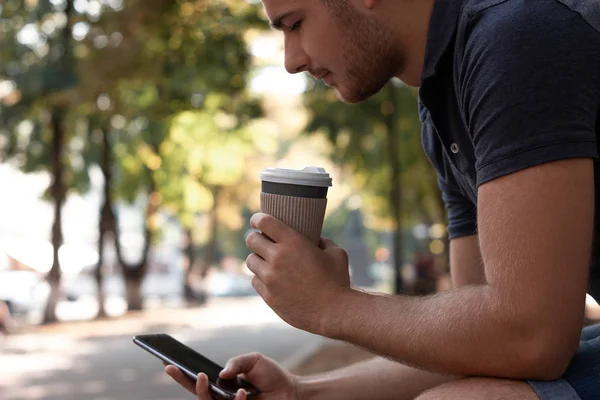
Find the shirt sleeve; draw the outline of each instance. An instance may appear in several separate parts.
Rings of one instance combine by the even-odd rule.
[[[447,213],[448,217],[447,231],[450,239],[454,239],[459,237],[472,235],[476,233],[477,229],[477,214],[476,205],[461,190],[455,178],[451,167],[443,155],[442,146],[437,135],[434,131],[429,112],[419,100],[419,116],[422,123],[422,129],[421,136],[423,149],[429,160],[436,171],[438,179],[437,179]]]
[[[556,1],[523,2],[523,9],[510,8],[502,3],[474,16],[464,34],[466,38],[461,65],[458,69],[458,96],[475,149],[477,186],[499,177],[539,164],[569,158],[597,158],[596,139],[596,127],[600,103],[600,33],[579,15]]]
[[[477,233],[477,211],[476,207],[469,199],[464,196],[457,186],[455,182],[448,181],[438,175],[438,184],[441,190],[443,199],[448,215],[448,224],[447,226],[448,236],[450,240],[465,236],[473,235]]]

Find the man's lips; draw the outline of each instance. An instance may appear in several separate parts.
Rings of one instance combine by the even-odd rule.
[[[323,81],[327,86],[331,86],[332,85],[331,80],[331,75],[332,75],[330,71],[325,72],[320,74],[312,73],[310,74],[317,80]]]
[[[319,80],[321,80],[330,73],[330,71],[324,70],[319,70],[315,71],[309,71],[310,75],[312,75],[314,79]]]
[[[332,73],[328,72],[322,76],[321,79],[324,83],[324,84],[328,86],[332,86],[331,78],[331,74]]]

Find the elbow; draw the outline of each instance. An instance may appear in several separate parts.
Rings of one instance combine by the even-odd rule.
[[[512,379],[549,381],[559,379],[565,372],[577,350],[579,342],[579,333],[575,336],[574,334],[547,330],[536,329],[535,333],[528,335],[527,339],[520,341],[520,345],[515,347],[520,349],[519,353],[522,354],[514,364],[515,368],[510,373]]]

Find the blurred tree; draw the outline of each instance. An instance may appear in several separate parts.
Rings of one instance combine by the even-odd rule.
[[[377,218],[370,223],[382,230],[394,229],[395,233],[393,246],[395,277],[395,292],[400,293],[403,289],[401,273],[403,251],[401,229],[404,225],[418,221],[442,221],[443,211],[439,206],[439,195],[434,172],[422,151],[420,139],[420,122],[418,118],[416,92],[392,81],[377,95],[358,105],[346,105],[339,101],[334,92],[325,89],[323,85],[317,84],[305,95],[306,105],[312,112],[312,118],[306,129],[308,133],[323,132],[333,145],[332,159],[351,171],[363,201],[363,207]]]
[[[248,202],[248,198],[255,186],[250,183],[257,181],[248,176],[248,164],[261,155],[253,145],[252,137],[253,133],[258,134],[245,121],[241,121],[233,114],[224,114],[222,102],[226,102],[230,99],[223,96],[219,101],[214,93],[201,111],[190,111],[179,114],[172,122],[169,140],[163,143],[162,153],[171,155],[165,158],[165,165],[163,170],[166,174],[161,184],[164,203],[182,222],[186,228],[187,255],[191,255],[195,252],[189,247],[191,243],[205,242],[204,258],[200,265],[200,277],[204,279],[210,267],[216,263],[219,241],[218,235],[222,228],[239,229],[243,226],[242,209]],[[208,217],[204,238],[194,238],[194,226],[197,222],[196,216],[204,214]],[[185,282],[185,292],[192,296],[191,281],[193,259],[189,259]]]
[[[51,184],[44,197],[52,200],[54,207],[54,219],[51,232],[51,240],[53,247],[53,263],[47,278],[51,288],[49,300],[44,313],[44,324],[56,321],[55,307],[60,296],[60,286],[61,270],[59,258],[59,249],[63,242],[62,221],[62,207],[69,189],[81,192],[88,189],[87,163],[81,156],[83,140],[72,127],[74,116],[69,112],[73,104],[72,92],[77,83],[77,78],[74,70],[71,32],[76,15],[73,0],[55,1],[30,0],[26,1],[9,0],[3,2],[0,17],[0,84],[3,89],[0,94],[0,128],[2,136],[2,152],[5,159],[27,172],[45,170],[51,174]]]
[[[189,184],[185,179],[186,169],[177,169],[175,173],[165,167],[172,158],[186,157],[170,151],[169,135],[172,118],[185,110],[211,111],[208,117],[222,120],[220,134],[235,135],[229,124],[238,128],[260,113],[259,104],[248,97],[245,90],[250,58],[244,40],[245,27],[255,26],[259,22],[257,6],[242,2],[181,1],[153,0],[128,2],[124,9],[116,13],[106,13],[91,29],[80,45],[80,53],[86,55],[80,64],[80,73],[91,96],[88,101],[95,101],[119,133],[112,149],[119,168],[114,177],[103,170],[107,187],[114,185],[116,198],[132,202],[142,193],[147,193],[149,200],[147,204],[143,252],[138,263],[127,263],[122,256],[119,233],[115,235],[118,258],[127,281],[129,309],[141,309],[140,283],[147,269],[148,253],[158,228],[156,219],[160,208],[167,198],[172,210],[174,202],[170,200],[179,187],[187,188]],[[107,211],[113,207],[112,190],[105,190],[105,204],[101,213],[106,221],[115,217]],[[177,210],[189,236],[192,231],[188,212]],[[218,201],[222,188],[219,184],[205,186]],[[188,240],[188,249],[184,252],[192,259],[194,240]],[[212,145],[207,143],[198,142],[190,145],[189,149]],[[103,225],[118,231],[119,223],[108,222]],[[118,38],[118,45],[107,46],[114,37]],[[208,250],[215,248],[214,238]],[[208,258],[215,252],[211,250],[206,252]],[[97,49],[99,41],[103,45],[101,50]],[[194,264],[190,258],[188,265]]]
[[[210,93],[219,93],[229,99],[221,104],[223,114],[240,114],[239,125],[259,112],[258,105],[246,97],[245,89],[249,58],[243,38],[245,29],[264,24],[258,16],[258,5],[242,2],[140,0],[105,2],[91,1],[78,3],[71,0],[10,0],[2,3],[0,10],[0,35],[2,39],[0,47],[0,117],[3,123],[0,157],[11,160],[27,171],[53,167],[53,182],[50,192],[56,204],[53,237],[55,248],[54,264],[49,279],[54,287],[50,311],[58,295],[59,266],[57,252],[62,241],[60,210],[68,187],[84,191],[88,185],[87,167],[90,162],[99,163],[105,180],[104,200],[100,213],[98,246],[100,255],[96,275],[101,301],[103,245],[109,232],[114,234],[118,255],[127,281],[129,309],[141,309],[139,285],[147,268],[148,253],[156,230],[156,218],[162,199],[157,182],[167,181],[160,165],[171,155],[161,152],[161,145],[168,136],[171,117],[182,110],[193,109],[202,110]],[[128,263],[123,257],[114,201],[137,199],[141,193],[146,193],[147,207],[143,235],[145,243],[139,263]],[[87,142],[74,135],[79,132],[87,133]],[[60,166],[67,155],[72,163]],[[49,310],[48,320],[54,319]]]

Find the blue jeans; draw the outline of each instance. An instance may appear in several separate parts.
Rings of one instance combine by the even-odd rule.
[[[557,380],[548,382],[538,381],[527,381],[542,400],[600,400],[600,324],[596,324],[583,328],[578,350],[568,367],[564,375]]]

